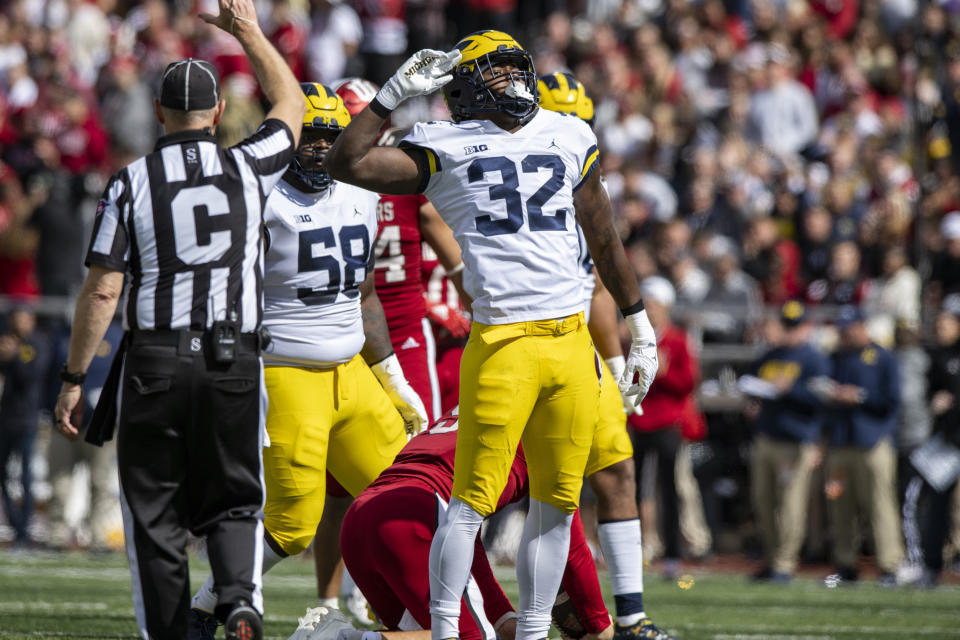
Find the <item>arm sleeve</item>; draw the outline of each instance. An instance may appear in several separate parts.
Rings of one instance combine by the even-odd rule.
[[[569,596],[577,612],[578,617],[588,633],[598,633],[608,627],[610,623],[609,614],[603,599],[592,554],[587,544],[579,509],[574,514],[571,530],[570,547],[566,566],[562,581],[562,586]]]
[[[292,161],[295,150],[292,132],[286,124],[279,119],[271,118],[264,122],[256,132],[232,148],[241,151],[248,160],[260,180],[263,193],[268,195]]]
[[[117,271],[126,271],[129,255],[128,223],[132,196],[126,168],[113,176],[107,185],[98,204],[92,235],[85,262],[86,267],[94,265]]]

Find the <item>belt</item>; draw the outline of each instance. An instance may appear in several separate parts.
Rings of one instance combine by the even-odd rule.
[[[481,323],[474,323],[479,329],[478,333],[485,343],[490,344],[501,340],[525,336],[553,336],[558,337],[575,331],[580,327],[586,324],[583,312],[562,318],[520,322],[501,325],[485,325]]]
[[[211,348],[212,333],[208,331],[168,330],[131,330],[132,345],[144,345],[176,347],[179,355],[190,355],[201,356]],[[237,351],[259,354],[263,342],[259,333],[240,333],[236,342]]]

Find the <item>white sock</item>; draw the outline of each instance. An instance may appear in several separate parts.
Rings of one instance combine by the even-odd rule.
[[[355,592],[359,592],[359,590],[348,570],[344,567],[342,575],[340,591],[340,596],[346,598],[351,596]]]
[[[327,598],[318,598],[319,606],[324,607],[330,609],[339,609],[339,603],[337,597],[331,597]]]
[[[205,581],[198,591],[194,595],[191,600],[191,608],[199,609],[207,613],[212,614],[218,601],[218,595],[213,591],[214,583],[214,579],[212,573],[207,576]]]
[[[214,578],[211,572],[207,577],[203,584],[191,600],[191,607],[196,608],[208,613],[213,613],[218,601],[218,596],[214,590]],[[284,558],[278,554],[264,541],[263,548],[262,573],[266,573]]]
[[[272,549],[269,544],[265,543],[264,542],[263,549],[262,573],[266,573],[287,556],[281,556]]]
[[[645,616],[642,603],[643,581],[643,564],[640,519],[623,520],[598,524],[598,536],[601,549],[608,566],[612,590],[615,597],[617,609],[616,622],[622,625],[632,625]]]
[[[525,522],[518,555],[517,572],[519,591],[519,602],[516,640],[540,640],[547,637],[551,621],[551,610],[562,580],[570,545],[570,528],[574,514],[567,514],[552,506],[531,498],[529,510]]]
[[[459,637],[459,616],[462,598],[469,576],[472,564],[475,539],[484,518],[470,506],[453,497],[432,541],[429,560],[430,576],[430,590],[431,636],[433,640],[441,640]]]

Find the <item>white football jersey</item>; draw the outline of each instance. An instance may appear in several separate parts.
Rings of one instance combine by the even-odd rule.
[[[594,264],[581,228],[577,224],[577,234],[580,251],[578,258],[578,274],[581,280],[582,291],[581,291],[585,314],[585,318],[589,322],[593,293],[596,286],[595,277],[593,273]]]
[[[343,183],[335,183],[322,193],[304,193],[282,179],[269,196],[264,216],[268,246],[265,256],[263,325],[269,329],[272,339],[262,355],[267,365],[330,366],[350,361],[361,349],[365,341],[362,321],[359,286],[372,270],[373,241],[377,231],[376,207],[379,200],[378,194]]]
[[[483,324],[498,324],[563,317],[583,310],[582,283],[578,263],[580,252],[572,193],[597,166],[597,140],[588,125],[577,118],[539,108],[537,114],[516,133],[510,133],[485,120],[417,124],[401,145],[424,148],[430,164],[430,175],[423,191],[450,227],[461,248],[464,265],[464,287],[474,300],[472,307],[474,318]]]

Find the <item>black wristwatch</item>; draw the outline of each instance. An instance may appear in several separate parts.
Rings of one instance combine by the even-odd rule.
[[[81,373],[73,373],[69,372],[66,364],[64,364],[60,371],[59,376],[62,381],[72,384],[79,385],[83,384],[87,375],[85,372]]]

